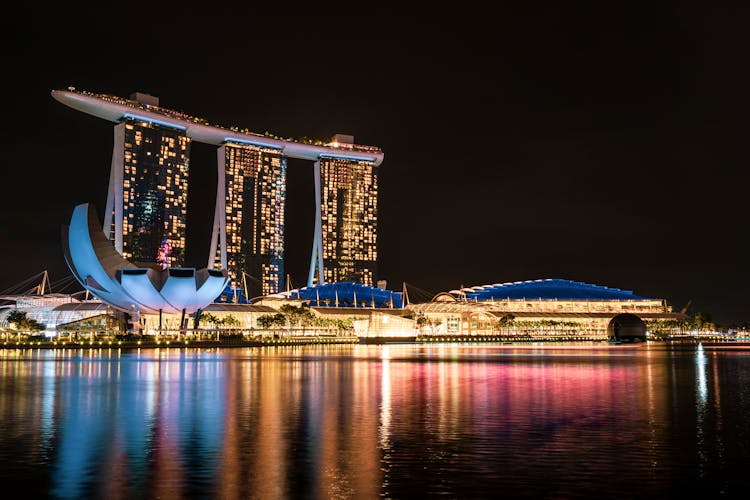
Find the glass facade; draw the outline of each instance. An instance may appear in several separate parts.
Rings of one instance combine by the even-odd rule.
[[[226,234],[226,265],[233,287],[243,288],[249,297],[277,293],[282,289],[284,272],[283,261],[287,162],[280,149],[232,143],[224,145],[225,202]],[[216,258],[222,253],[219,247]]]
[[[352,281],[373,287],[376,277],[377,241],[377,168],[372,162],[338,158],[321,157],[320,162],[321,191],[322,252],[323,256],[324,277],[326,282]]]
[[[124,258],[138,264],[157,266],[162,269],[183,266],[185,257],[189,159],[191,140],[182,131],[139,120],[126,120],[120,129],[123,133],[122,198],[122,254]]]

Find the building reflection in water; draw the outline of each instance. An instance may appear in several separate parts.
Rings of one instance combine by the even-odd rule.
[[[145,495],[169,498],[186,485],[194,482],[212,484],[214,475],[205,457],[218,456],[222,443],[224,410],[220,387],[224,383],[223,364],[216,354],[203,354],[189,359],[163,350],[131,355],[112,354],[108,351],[84,350],[79,353],[50,352],[50,358],[28,365],[32,371],[26,374],[32,381],[40,370],[44,394],[40,397],[42,412],[47,413],[50,399],[54,400],[54,423],[44,415],[37,420],[32,413],[26,421],[28,426],[40,425],[40,436],[53,435],[54,455],[49,458],[52,466],[50,492],[54,497],[77,498],[93,495],[109,498],[128,498]]]
[[[218,489],[221,497],[284,498],[303,492],[307,496],[320,498],[325,497],[377,496],[380,490],[378,438],[378,398],[379,385],[376,377],[381,368],[376,361],[353,362],[330,362],[331,350],[310,349],[303,351],[280,348],[264,350],[250,350],[234,358],[224,386],[226,413],[224,443],[220,457]]]
[[[227,498],[334,498],[473,494],[489,485],[507,488],[506,494],[545,495],[544,484],[605,483],[616,471],[624,485],[631,479],[651,493],[672,473],[665,462],[682,460],[682,451],[670,443],[670,435],[682,432],[670,390],[674,373],[686,373],[690,365],[673,366],[676,361],[653,352],[531,349],[451,345],[315,346],[211,351],[169,349],[123,352],[105,350],[4,352],[0,358],[0,417],[6,425],[6,436],[24,436],[12,444],[18,459],[46,479],[31,487],[61,498],[102,497],[110,498],[204,496]],[[720,437],[708,442],[706,436],[720,433],[719,370],[701,350],[694,357],[696,418],[691,423],[695,450],[703,456],[695,464],[705,466],[725,450]],[[8,437],[0,439],[0,459],[7,462],[11,448]],[[537,473],[543,469],[545,481],[518,482]],[[466,478],[481,476],[486,484],[471,484]],[[565,497],[575,492],[563,488],[555,493]]]

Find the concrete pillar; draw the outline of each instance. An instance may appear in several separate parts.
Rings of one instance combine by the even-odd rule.
[[[314,162],[314,176],[315,202],[316,206],[313,244],[310,267],[307,285],[312,287],[316,270],[318,274],[318,284],[325,284],[323,265],[322,232],[321,186],[320,171],[320,161]]]

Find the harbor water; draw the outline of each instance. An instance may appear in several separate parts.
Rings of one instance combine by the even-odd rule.
[[[214,349],[178,348],[129,350],[107,349],[25,349],[0,351],[0,476],[6,491],[15,491],[18,498],[417,498],[434,497],[457,498],[663,498],[668,496],[746,498],[750,484],[750,348],[648,342],[640,345],[576,344],[435,344],[331,345]]]

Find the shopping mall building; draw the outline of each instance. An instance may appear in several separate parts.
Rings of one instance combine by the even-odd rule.
[[[678,320],[686,317],[684,313],[674,311],[665,299],[641,297],[630,291],[562,279],[539,279],[534,280],[469,287],[438,294],[429,302],[409,306],[422,326],[421,335],[494,335],[518,337],[561,338],[571,337],[588,339],[645,340],[648,323],[655,320]]]

